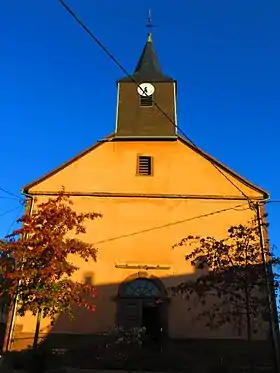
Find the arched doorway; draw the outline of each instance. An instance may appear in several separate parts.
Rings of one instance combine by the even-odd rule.
[[[167,298],[164,286],[160,280],[143,277],[139,277],[126,281],[120,285],[118,295],[118,324],[123,328],[146,327],[146,334],[153,339],[156,340],[167,333]]]

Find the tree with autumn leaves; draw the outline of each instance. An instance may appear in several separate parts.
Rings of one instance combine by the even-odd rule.
[[[26,214],[17,221],[22,225],[20,229],[16,230],[2,242],[1,249],[2,253],[1,268],[3,277],[2,282],[2,293],[8,291],[12,304],[16,304],[16,312],[23,317],[29,310],[33,315],[37,315],[37,326],[34,339],[34,346],[37,346],[41,317],[50,317],[53,323],[59,313],[66,313],[71,317],[73,304],[95,311],[93,299],[97,293],[92,284],[84,284],[72,280],[72,276],[79,268],[71,260],[71,255],[79,256],[86,261],[91,260],[96,260],[97,249],[90,243],[82,241],[79,236],[86,234],[85,222],[101,217],[100,214],[91,212],[85,213],[77,213],[73,208],[71,199],[62,191],[58,196],[36,205],[36,209],[30,214]]]
[[[276,319],[272,320],[271,313],[275,307],[275,293],[279,288],[279,277],[275,269],[279,266],[280,258],[273,256],[268,243],[263,240],[262,232],[267,229],[267,225],[259,219],[253,219],[246,225],[241,224],[229,227],[226,237],[221,240],[215,237],[187,236],[173,247],[188,246],[188,252],[185,258],[196,270],[193,278],[172,288],[173,293],[182,295],[188,300],[190,305],[189,309],[197,309],[195,319],[205,323],[205,326],[211,329],[219,328],[227,323],[241,333],[246,330],[249,349],[249,354],[254,333],[260,331],[265,322],[275,323]],[[195,298],[196,302],[192,303]]]

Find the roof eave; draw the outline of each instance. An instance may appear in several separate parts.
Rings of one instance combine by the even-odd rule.
[[[21,189],[21,193],[25,194],[29,194],[30,189],[42,182],[48,178],[54,175],[69,165],[82,157],[105,142],[110,141],[114,138],[115,134],[116,133],[112,133],[100,140],[99,140],[95,143],[74,157],[67,161],[63,163],[63,164],[49,172],[45,174],[41,177],[30,183],[26,185]]]
[[[266,200],[270,199],[270,195],[268,192],[252,183],[245,178],[240,175],[227,166],[222,163],[210,155],[200,148],[195,146],[183,136],[178,134],[178,139],[205,158],[212,163],[216,164],[218,167],[229,173],[240,181],[247,186],[255,190],[263,195],[263,199]]]
[[[171,82],[176,83],[176,80],[168,76],[163,75],[161,76],[137,76],[133,74],[133,75],[118,79],[117,82],[118,83],[125,82],[138,83],[140,84],[145,82],[158,83]]]

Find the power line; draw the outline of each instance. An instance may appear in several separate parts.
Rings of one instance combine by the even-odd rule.
[[[0,186],[0,190],[9,195],[15,197],[15,198],[21,200],[21,201],[24,199],[11,192],[1,187]]]
[[[0,199],[11,200],[18,200],[18,198],[12,197],[10,197],[0,196]]]
[[[138,86],[139,86],[136,81],[123,66],[115,57],[104,45],[92,32],[85,24],[75,13],[63,0],[58,0],[61,4],[66,10],[76,21],[90,36],[98,45],[109,57],[121,70],[128,78]],[[184,132],[162,108],[153,100],[155,106],[173,125],[189,142],[193,147],[199,150],[198,146],[187,136]],[[247,199],[251,208],[253,208],[254,204],[250,197],[245,194],[242,189],[237,186],[213,161],[209,160],[212,165],[217,169],[220,174],[228,180],[243,196],[243,197]]]
[[[25,205],[21,204],[16,208],[20,208],[20,210],[19,214],[17,214],[16,218],[13,220],[8,229],[6,235],[7,236],[9,235],[14,225],[17,221],[22,213],[22,210],[24,206]]]
[[[204,214],[200,214],[200,215],[169,223],[159,226],[149,228],[123,235],[109,238],[104,240],[99,241],[94,243],[94,245],[102,244],[108,242],[114,241],[120,239],[125,238],[144,233],[169,227],[175,225],[191,221],[198,219],[207,217],[225,212],[231,210],[242,211],[245,209],[241,210],[237,210],[237,208],[245,206],[245,204],[240,204],[235,206],[219,210]]]
[[[133,82],[138,86],[137,82],[133,78],[114,56],[100,41],[81,20],[77,16],[62,0],[59,0],[62,5],[69,13],[79,24],[91,37],[101,48],[114,62],[129,78]],[[254,209],[258,215],[259,212],[259,204],[253,202],[251,198],[244,193],[242,189],[231,180],[217,165],[212,159],[208,159],[213,166],[231,185],[235,187],[248,202],[249,206],[253,211]],[[172,124],[189,142],[194,148],[200,150],[197,146],[178,126],[173,120],[174,119],[170,118],[166,112],[162,110],[160,106],[153,100],[154,105]],[[111,241],[118,238],[113,238],[108,240]],[[264,259],[264,265],[266,269],[266,262]],[[157,227],[153,229],[158,229]]]
[[[11,212],[15,211],[17,209],[23,205],[19,205],[21,206],[17,206],[9,210],[8,210],[5,212],[1,214],[0,213],[0,218],[5,216]]]

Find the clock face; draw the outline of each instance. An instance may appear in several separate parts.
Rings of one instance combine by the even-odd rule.
[[[149,83],[143,83],[139,85],[137,90],[139,94],[139,95],[144,96],[150,96],[154,93],[155,89],[153,85]]]

